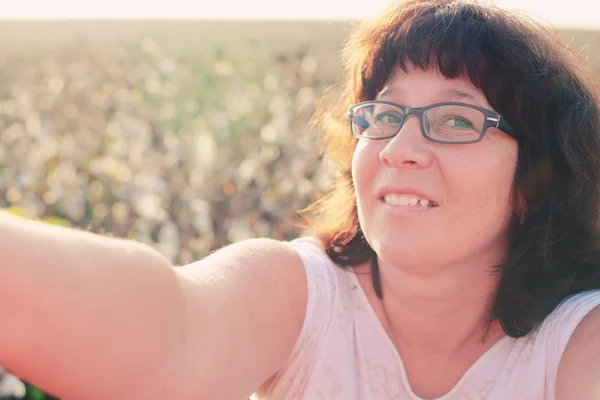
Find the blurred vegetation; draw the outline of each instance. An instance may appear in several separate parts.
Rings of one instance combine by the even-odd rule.
[[[307,123],[327,83],[318,78],[318,60],[305,48],[291,49],[288,54],[272,55],[258,41],[249,39],[216,47],[210,52],[174,54],[149,37],[138,41],[103,47],[83,44],[53,52],[4,56],[0,62],[0,206],[18,214],[55,224],[83,228],[108,235],[131,238],[153,246],[178,265],[190,263],[229,243],[252,237],[266,236],[286,240],[298,236],[295,213],[317,197],[328,185],[330,175],[320,161],[316,134]],[[26,399],[33,400],[51,399],[29,385]]]

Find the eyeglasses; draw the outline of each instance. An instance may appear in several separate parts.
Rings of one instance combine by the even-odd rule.
[[[450,144],[466,144],[480,141],[489,127],[497,128],[511,137],[517,138],[515,131],[505,119],[491,110],[468,104],[456,102],[443,102],[415,108],[408,107],[392,102],[375,100],[358,103],[349,107],[347,115],[352,133],[355,137],[376,140],[390,139],[399,132],[409,115],[413,114],[417,115],[420,121],[421,131],[424,137],[434,142]]]

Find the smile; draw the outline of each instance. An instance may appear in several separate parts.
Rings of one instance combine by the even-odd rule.
[[[409,195],[403,195],[388,193],[382,199],[384,203],[393,206],[407,206],[414,207],[431,208],[439,206],[434,202],[427,199],[423,199],[415,196]]]

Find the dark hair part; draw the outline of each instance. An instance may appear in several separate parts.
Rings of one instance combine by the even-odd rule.
[[[351,177],[351,160],[356,141],[350,134],[344,113],[349,105],[376,98],[395,68],[437,69],[446,78],[468,77],[484,94],[491,106],[508,120],[520,135],[517,166],[513,189],[514,221],[510,228],[510,245],[506,262],[497,266],[500,282],[493,304],[490,321],[499,319],[507,335],[518,337],[528,334],[567,296],[590,289],[600,288],[600,109],[598,83],[584,68],[582,58],[561,45],[554,32],[522,16],[475,2],[444,0],[410,0],[392,5],[380,18],[360,24],[344,47],[343,57],[347,84],[338,108],[323,109],[316,116],[327,142],[326,155],[337,173],[334,188],[329,194],[301,212],[307,232],[318,237],[332,260],[341,266],[351,266],[371,260],[373,281],[377,294],[382,296],[376,256],[363,235],[358,220],[355,195]]]

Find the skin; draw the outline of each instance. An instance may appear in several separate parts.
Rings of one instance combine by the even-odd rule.
[[[496,129],[489,129],[481,142],[464,145],[439,144],[428,140],[422,135],[418,118],[410,115],[398,135],[389,140],[379,141],[360,139],[354,152],[352,170],[360,223],[366,238],[378,255],[384,296],[382,301],[373,294],[371,281],[366,274],[360,274],[363,288],[405,363],[409,379],[416,393],[425,397],[442,395],[455,384],[474,361],[504,335],[495,321],[486,333],[486,318],[497,283],[497,277],[490,273],[491,267],[503,261],[507,244],[507,225],[513,214],[510,207],[511,187],[516,167],[518,144],[514,139]],[[445,101],[458,101],[492,109],[482,92],[465,79],[448,80],[437,72],[412,69],[409,74],[397,69],[378,98],[414,107]],[[439,206],[422,213],[393,214],[388,211],[377,193],[385,185],[411,187],[426,193]],[[367,265],[358,268],[359,272],[368,272]],[[436,385],[429,376],[441,377]]]

